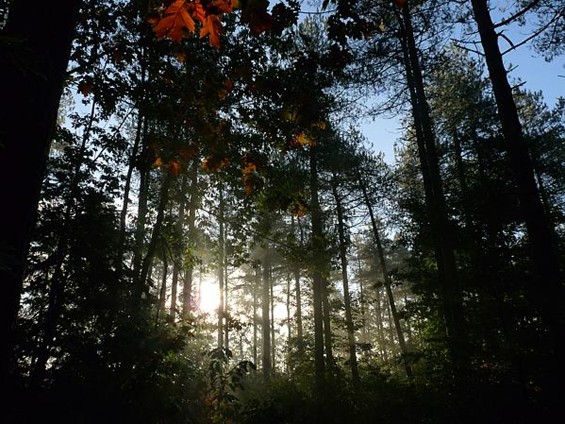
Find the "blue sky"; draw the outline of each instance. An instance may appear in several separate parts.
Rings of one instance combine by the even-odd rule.
[[[510,74],[511,82],[519,79],[526,82],[522,88],[532,91],[542,91],[546,102],[550,106],[555,105],[558,97],[565,97],[565,56],[557,57],[552,62],[548,62],[539,54],[530,49],[528,45],[524,45],[504,56],[507,69],[513,69]],[[398,119],[380,119],[369,121],[362,124],[360,129],[374,146],[377,151],[382,151],[385,155],[385,160],[389,163],[393,163],[394,159],[393,147],[395,140],[402,134]],[[521,28],[507,29],[506,34],[516,43],[524,38],[525,29]],[[503,51],[509,47],[503,40],[500,44]]]

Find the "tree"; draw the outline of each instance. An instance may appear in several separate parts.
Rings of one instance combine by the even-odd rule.
[[[14,342],[14,328],[19,305],[26,256],[28,252],[31,232],[35,222],[35,216],[49,148],[55,127],[57,112],[62,91],[80,0],[65,0],[53,5],[40,1],[27,2],[15,1],[11,3],[7,22],[1,31],[3,56],[0,72],[0,88],[3,94],[3,102],[11,107],[3,107],[0,118],[0,157],[5,164],[0,174],[0,197],[9,201],[1,226],[2,239],[0,247],[0,279],[3,283],[4,294],[1,306],[0,335],[3,341],[0,353],[0,376],[3,385],[7,383],[7,375]],[[21,122],[29,123],[22,127]],[[44,19],[50,15],[53,19]]]
[[[553,345],[555,361],[553,365],[560,381],[565,375],[565,368],[560,360],[565,354],[565,316],[562,305],[565,300],[565,293],[555,240],[554,230],[543,206],[535,179],[533,164],[526,144],[511,87],[508,81],[507,74],[498,43],[498,39],[486,0],[472,0],[471,4],[484,51],[485,59],[493,89],[506,146],[510,166],[513,172],[523,218],[525,222],[530,244],[530,254],[535,268],[536,278],[531,280],[529,296],[534,304],[538,305],[540,314],[553,337]],[[554,383],[552,390],[556,387]]]

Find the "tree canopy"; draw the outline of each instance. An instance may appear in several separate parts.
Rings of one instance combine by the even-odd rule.
[[[67,0],[56,2],[12,0],[0,3],[0,160],[0,194],[5,212],[0,225],[0,279],[3,284],[0,355],[4,416],[7,423],[375,423],[524,423],[552,421],[565,400],[565,323],[563,266],[565,257],[565,98],[548,105],[543,94],[514,79],[505,64],[503,42],[515,49],[543,50],[548,61],[560,56],[564,7],[545,0],[514,2],[410,0],[375,1],[219,0],[126,1]],[[385,161],[378,143],[360,130],[364,121],[392,115],[402,126],[394,161]],[[504,28],[512,23],[530,31],[523,41],[511,41]]]

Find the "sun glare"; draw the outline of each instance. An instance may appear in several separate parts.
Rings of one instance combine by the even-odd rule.
[[[217,282],[206,278],[201,281],[199,292],[199,307],[200,311],[205,313],[214,314],[218,308],[219,302],[219,288]]]

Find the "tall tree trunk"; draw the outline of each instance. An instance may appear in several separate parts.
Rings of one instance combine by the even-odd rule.
[[[253,358],[254,364],[258,365],[258,324],[258,312],[259,307],[258,302],[258,287],[261,280],[260,269],[258,268],[255,273],[253,287]]]
[[[413,374],[411,366],[408,361],[408,352],[403,332],[392,292],[390,275],[389,275],[387,267],[383,248],[376,219],[373,210],[364,181],[359,171],[358,172],[358,181],[362,191],[365,203],[369,213],[374,238],[377,249],[378,260],[381,268],[383,280],[389,303],[390,309],[394,323],[397,337],[402,354],[405,371],[409,380],[413,380]]]
[[[323,320],[324,342],[324,348],[326,364],[326,370],[329,374],[329,378],[333,380],[335,373],[335,362],[333,354],[333,337],[331,329],[331,309],[329,301],[329,282],[327,278],[323,277],[322,280],[322,294]]]
[[[131,182],[133,174],[138,158],[141,141],[146,138],[147,126],[147,120],[142,111],[145,94],[144,89],[138,101],[138,110],[135,135],[128,166],[124,188],[122,208],[120,214],[120,229],[118,247],[116,255],[116,259],[118,270],[121,271],[123,263],[123,257],[125,248],[126,230],[127,213],[129,205],[129,196],[131,188]],[[141,65],[141,74],[140,83],[141,87],[145,87],[146,73],[146,69],[145,50],[142,49],[140,61]]]
[[[286,312],[287,334],[287,347],[290,347],[291,343],[292,334],[293,330],[292,331],[291,299],[292,289],[291,285],[292,279],[290,273],[286,279],[287,284],[286,289]],[[286,372],[290,374],[291,370],[290,363],[287,356],[286,364],[285,368]]]
[[[377,331],[379,339],[379,346],[381,351],[381,355],[384,362],[388,362],[388,348],[384,330],[383,315],[381,295],[379,286],[375,290],[376,299],[375,297],[375,311],[376,317]]]
[[[166,208],[168,201],[170,184],[172,179],[172,176],[170,172],[165,171],[166,173],[163,178],[160,194],[156,220],[142,265],[140,276],[134,288],[134,314],[138,314],[142,312],[140,309],[143,294],[148,291],[147,281],[151,273],[150,271],[159,241],[161,237],[162,224],[164,220]]]
[[[145,125],[146,121],[139,114],[136,128],[136,134],[129,161],[128,169],[126,175],[126,179],[124,188],[122,208],[120,214],[120,230],[118,248],[116,258],[117,266],[121,268],[122,267],[123,257],[125,246],[126,232],[127,212],[129,205],[129,198],[131,187],[131,182],[138,154],[139,147],[142,136],[142,129]]]
[[[162,262],[162,268],[163,266],[162,273],[161,284],[159,294],[159,299],[157,313],[157,320],[160,316],[162,312],[164,316],[166,305],[167,283],[168,269],[168,265],[167,250],[165,245],[163,242],[162,249],[162,253],[163,257]]]
[[[270,275],[271,267],[270,258],[268,252],[266,252],[262,262],[262,294],[261,298],[262,314],[261,320],[262,324],[262,363],[263,375],[267,380],[271,373],[272,364],[271,359],[271,339],[270,298],[271,284]]]
[[[39,345],[30,379],[30,387],[37,388],[43,383],[46,367],[53,341],[56,335],[57,322],[61,312],[62,300],[65,290],[66,271],[64,265],[65,261],[68,257],[70,247],[69,244],[74,225],[73,215],[76,211],[76,200],[80,195],[79,188],[81,168],[84,162],[87,145],[89,141],[96,110],[96,102],[92,101],[88,122],[84,130],[81,143],[69,185],[68,193],[65,199],[65,209],[61,220],[63,224],[58,238],[51,278],[46,277],[49,281],[48,305],[43,325],[41,345]]]
[[[293,265],[294,286],[296,306],[296,328],[297,346],[299,354],[301,355],[303,351],[303,334],[302,311],[301,282],[300,284],[300,267],[296,261]],[[291,223],[292,228],[291,230],[294,235],[295,232],[295,221],[293,215]],[[303,244],[303,236],[300,228],[300,246],[304,245]],[[301,218],[296,218],[299,220]]]
[[[357,252],[357,265],[359,292],[360,309],[361,317],[361,327],[362,343],[366,344],[368,341],[367,320],[366,313],[367,308],[366,305],[366,300],[365,289],[362,276],[361,275],[361,254],[358,247]]]
[[[191,165],[190,172],[190,197],[188,223],[188,242],[192,250],[195,246],[196,242],[196,211],[198,207],[198,162],[195,157]],[[191,255],[185,274],[183,284],[183,299],[182,314],[184,319],[188,319],[189,314],[191,310],[191,297],[194,274],[194,266],[195,260]]]
[[[185,246],[183,234],[184,219],[186,206],[185,193],[187,186],[187,176],[183,174],[181,177],[180,196],[181,200],[178,206],[178,213],[177,220],[175,224],[175,238],[174,251],[173,270],[171,286],[171,299],[170,316],[173,323],[177,319],[178,286],[179,275],[182,270],[184,262],[184,246]]]
[[[538,307],[542,320],[551,333],[553,340],[553,360],[548,369],[552,376],[553,380],[547,390],[560,393],[561,397],[565,399],[565,389],[557,390],[565,378],[565,312],[563,306],[565,302],[565,293],[553,229],[548,216],[544,209],[536,182],[531,158],[525,141],[514,98],[498,43],[498,37],[490,14],[488,2],[484,0],[471,0],[475,21],[476,21],[497,106],[510,165],[513,173],[522,215],[526,225],[531,257],[534,265],[537,278],[530,279],[529,296],[532,303]]]
[[[28,253],[31,232],[35,224],[37,207],[53,132],[55,128],[58,109],[68,63],[78,10],[81,2],[77,0],[63,0],[55,2],[47,2],[40,0],[15,0],[10,3],[8,21],[0,33],[6,50],[13,49],[12,55],[0,58],[0,90],[3,106],[0,112],[0,178],[0,199],[4,199],[0,224],[0,280],[2,284],[0,309],[0,385],[7,385],[14,342],[16,318],[18,313],[26,258]],[[32,55],[30,60],[17,60],[21,52]],[[29,66],[22,63],[34,63]]]
[[[134,239],[132,266],[133,281],[132,294],[134,298],[132,306],[136,304],[136,299],[138,288],[141,284],[140,281],[142,270],[143,255],[145,246],[145,238],[147,218],[150,180],[149,159],[149,152],[145,137],[143,140],[144,145],[142,151],[140,160],[138,165],[139,175],[138,205],[137,210],[137,216]]]
[[[224,337],[224,347],[229,350],[229,335],[230,331],[229,322],[230,311],[229,304],[229,289],[228,266],[228,259],[226,253],[225,243],[226,235],[224,237],[224,243],[223,258],[224,262],[223,266],[224,276],[224,312],[225,316]]]
[[[334,174],[332,181],[332,191],[336,204],[338,223],[339,248],[344,300],[345,315],[346,321],[346,328],[348,337],[349,355],[349,361],[350,369],[353,381],[357,384],[359,383],[359,375],[356,352],[356,345],[352,312],[351,303],[351,298],[349,290],[349,282],[347,269],[348,265],[347,256],[347,250],[345,233],[344,216],[341,199],[337,189],[337,180]]]
[[[275,309],[274,288],[274,284],[272,274],[272,269],[271,267],[270,280],[271,281],[270,288],[270,320],[271,342],[271,358],[272,369],[276,369],[276,345],[275,326],[274,307]]]
[[[459,283],[453,243],[453,230],[449,221],[438,160],[435,136],[432,125],[414,34],[410,12],[409,1],[406,1],[397,16],[402,30],[400,38],[408,86],[411,98],[411,104],[421,169],[423,178],[427,213],[432,235],[434,252],[438,269],[438,276],[446,330],[446,336],[455,380],[464,380],[468,377],[469,371],[468,345],[461,289]]]
[[[218,331],[217,340],[218,348],[224,347],[224,319],[225,312],[224,305],[225,301],[224,296],[224,273],[225,241],[224,214],[223,183],[220,182],[219,191],[218,219],[219,223],[218,254],[218,267],[217,271],[218,273],[219,293],[218,318]]]
[[[319,395],[323,394],[325,387],[325,370],[324,347],[323,320],[322,300],[323,296],[323,284],[322,273],[324,257],[323,252],[323,227],[322,216],[319,204],[318,191],[318,177],[316,151],[315,145],[310,147],[310,179],[311,201],[311,216],[313,260],[314,269],[312,274],[313,294],[314,343],[314,353],[315,375],[317,390]]]

